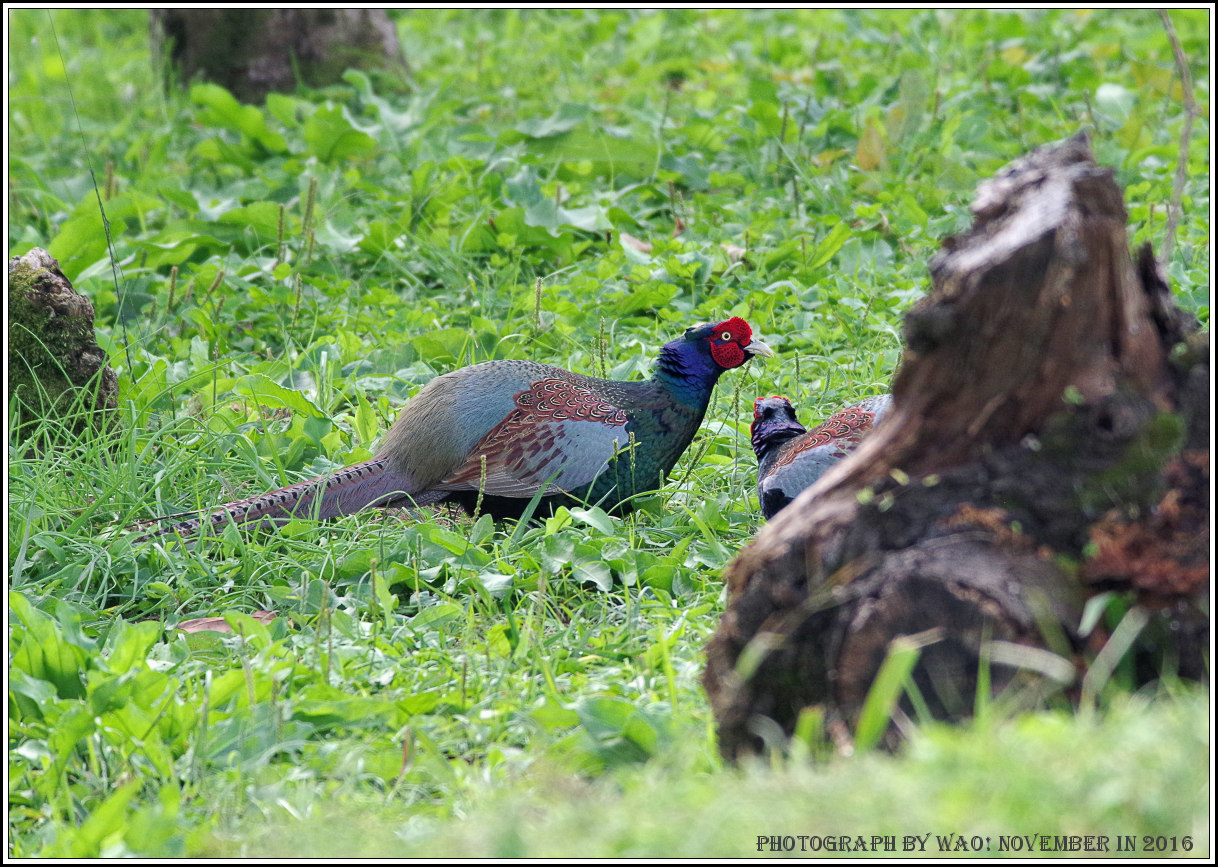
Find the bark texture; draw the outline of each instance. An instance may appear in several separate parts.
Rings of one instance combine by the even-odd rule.
[[[1095,165],[1082,135],[1022,157],[979,188],[971,230],[947,241],[931,263],[933,291],[906,316],[906,354],[893,386],[894,406],[886,423],[771,522],[727,568],[728,608],[710,644],[704,681],[716,716],[724,756],[760,749],[766,732],[791,733],[802,708],[819,704],[839,731],[852,727],[893,638],[918,634],[927,640],[913,678],[921,700],[902,704],[948,719],[968,714],[987,678],[993,691],[1046,676],[1066,681],[1079,643],[1075,632],[1086,596],[1113,587],[1129,590],[1195,637],[1208,634],[1208,617],[1197,616],[1208,579],[1208,451],[1208,341],[1189,335],[1189,320],[1177,310],[1149,248],[1130,259],[1122,198],[1111,171]],[[1178,654],[1181,672],[1203,669],[1202,640]]]
[[[8,287],[9,395],[16,396],[28,413],[22,416],[23,428],[47,417],[61,417],[74,428],[84,425],[107,428],[117,405],[117,380],[94,336],[94,309],[89,299],[77,293],[59,268],[59,263],[40,247],[28,253],[8,260]]]
[[[261,103],[269,92],[292,92],[301,83],[310,87],[321,87],[339,82],[346,68],[382,68],[405,77],[409,73],[394,28],[384,9],[273,9],[233,8],[213,9],[179,8],[151,10],[154,44],[166,44],[172,61],[187,82],[198,76],[225,87],[242,102]]]

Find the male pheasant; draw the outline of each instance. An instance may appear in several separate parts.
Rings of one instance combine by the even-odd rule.
[[[769,520],[805,489],[812,486],[829,468],[855,448],[869,430],[878,423],[891,407],[891,395],[882,395],[866,399],[856,406],[839,411],[810,431],[798,422],[790,401],[781,395],[755,399],[751,439],[759,464],[758,494],[763,515]]]
[[[757,355],[774,355],[742,318],[734,317],[716,324],[695,326],[661,348],[652,377],[644,381],[616,381],[593,378],[548,365],[520,360],[495,360],[472,365],[435,378],[405,405],[373,459],[265,494],[219,506],[209,516],[173,523],[152,534],[196,535],[205,523],[216,530],[231,521],[239,523],[297,516],[324,518],[346,515],[374,505],[419,506],[449,501],[472,512],[476,505],[496,518],[519,517],[535,494],[542,490],[540,508],[589,502],[620,513],[629,510],[634,496],[657,489],[690,443],[703,418],[719,375]]]

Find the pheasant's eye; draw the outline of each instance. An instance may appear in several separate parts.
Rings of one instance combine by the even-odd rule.
[[[721,336],[721,339],[725,341],[730,341],[732,338],[732,334],[728,331],[724,331]]]

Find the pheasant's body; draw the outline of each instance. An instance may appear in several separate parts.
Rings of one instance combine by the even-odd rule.
[[[628,510],[633,496],[659,488],[691,441],[704,415],[719,375],[755,354],[771,354],[742,319],[735,318],[716,325],[692,328],[662,349],[652,378],[638,383],[597,379],[539,363],[510,360],[484,362],[435,378],[404,407],[373,460],[267,494],[223,506],[207,519],[213,526],[296,515],[329,518],[354,512],[371,505],[423,505],[451,500],[471,511],[476,503],[495,518],[518,517],[537,492],[542,491],[541,507],[589,502],[619,512]],[[196,533],[201,522],[196,519],[165,528],[164,532]]]
[[[791,404],[785,397],[776,396],[756,399],[752,429],[752,443],[759,462],[758,494],[762,512],[769,520],[804,490],[810,487],[835,463],[844,458],[883,417],[891,406],[891,395],[882,395],[866,399],[856,406],[839,411],[810,431],[798,422]]]

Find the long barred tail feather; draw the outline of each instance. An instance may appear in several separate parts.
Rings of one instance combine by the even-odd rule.
[[[277,490],[219,506],[210,513],[175,522],[142,535],[137,541],[174,534],[187,538],[198,536],[205,526],[218,533],[227,523],[274,522],[296,517],[325,519],[351,514],[371,506],[402,505],[424,505],[443,499],[445,492],[424,492],[412,495],[408,477],[389,469],[387,459],[377,458],[344,468],[332,474],[303,481]],[[320,493],[320,503],[314,503]]]

